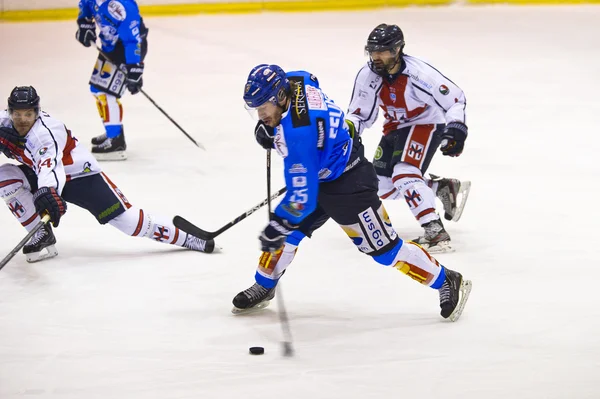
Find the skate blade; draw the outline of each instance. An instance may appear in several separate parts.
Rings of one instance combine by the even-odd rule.
[[[459,319],[462,314],[464,308],[469,297],[472,287],[472,282],[469,280],[462,280],[460,288],[460,300],[456,308],[452,314],[448,318],[451,322],[455,322]]]
[[[257,312],[265,308],[270,304],[270,300],[266,300],[258,304],[253,307],[246,309],[241,309],[234,306],[231,311],[234,315],[238,315],[249,314]]]
[[[459,190],[457,194],[457,201],[460,201],[453,216],[451,220],[455,222],[459,221],[461,217],[469,195],[471,186],[471,182],[469,181],[462,182]]]
[[[418,244],[422,247],[427,250],[430,254],[451,253],[455,251],[454,247],[452,246],[450,241],[448,240],[446,241],[441,241],[435,244],[436,245],[422,244]]]
[[[26,254],[26,259],[28,263],[33,263],[41,261],[47,259],[52,258],[58,255],[58,251],[56,249],[54,245],[52,245],[45,248],[41,251],[36,253],[32,253]]]
[[[127,155],[125,151],[114,151],[116,152],[104,153],[93,153],[93,156],[99,161],[123,161],[127,159]]]

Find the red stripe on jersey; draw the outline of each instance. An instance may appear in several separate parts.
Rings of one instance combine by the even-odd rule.
[[[132,235],[133,236],[138,236],[142,228],[144,219],[144,215],[143,210],[140,209],[139,214],[139,220],[136,229]]]
[[[25,227],[33,222],[39,215],[36,213],[34,213],[30,218],[20,224]]]
[[[9,179],[11,180],[7,180],[0,182],[0,188],[7,186],[11,184],[18,183],[23,183],[23,180],[17,179]]]
[[[423,177],[421,175],[415,174],[402,174],[394,176],[393,175],[392,181],[395,182],[398,180],[405,178],[416,178],[422,180],[423,180]]]
[[[435,209],[433,208],[428,208],[418,214],[416,217],[417,220],[421,219],[422,217],[435,212]]]

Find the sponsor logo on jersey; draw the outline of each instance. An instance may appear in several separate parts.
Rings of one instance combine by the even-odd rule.
[[[391,98],[392,102],[396,102],[396,100],[397,98],[395,93],[390,92],[390,100]]]
[[[376,160],[382,159],[381,158],[383,154],[383,151],[381,146],[378,146],[375,153],[374,158]]]
[[[327,107],[322,96],[321,92],[317,89],[311,86],[306,86],[306,92],[308,104],[308,109],[321,110],[327,110]]]
[[[307,171],[303,164],[299,163],[301,164],[293,164],[289,170],[289,173],[292,174],[299,174],[306,173]]]
[[[325,120],[321,118],[316,118],[318,136],[317,147],[320,151],[324,148],[324,144],[326,131],[326,125]]]
[[[318,173],[319,180],[320,179],[324,179],[328,177],[332,174],[331,170],[330,170],[327,168],[322,168]]]
[[[356,110],[351,113],[355,115],[360,115],[361,111],[361,108],[357,108]]]
[[[314,82],[318,84],[318,80],[316,76],[312,74],[310,74],[310,79]]]
[[[156,226],[156,228],[153,235],[153,239],[157,241],[163,242],[168,240],[169,238],[170,232],[168,228],[164,226]]]
[[[443,84],[439,86],[439,91],[442,95],[446,95],[449,94],[449,89],[445,84],[444,86]]]
[[[122,21],[126,19],[126,12],[124,7],[120,2],[115,0],[111,0],[108,5],[108,11],[110,15],[111,16],[115,19],[119,21]]]
[[[422,160],[424,150],[424,146],[421,144],[417,142],[413,141],[411,141],[409,147],[407,155],[412,158],[418,161]]]
[[[91,171],[91,163],[89,162],[85,162],[83,166],[83,173],[90,173]]]
[[[9,203],[9,208],[15,217],[19,218],[25,214],[25,209],[21,203],[16,199],[15,199]]]
[[[364,231],[372,245],[375,250],[379,250],[390,242],[386,235],[382,226],[375,214],[372,208],[367,209],[359,214],[360,221],[363,227],[363,231]]]
[[[311,123],[308,112],[304,82],[302,77],[290,77],[289,80],[291,84],[292,92],[292,100],[290,112],[291,112],[292,124],[293,127],[298,127],[309,126]]]
[[[301,188],[306,186],[307,184],[307,180],[306,176],[295,176],[293,177],[292,178],[292,186],[296,188]]]
[[[410,210],[418,207],[422,202],[423,201],[421,196],[418,191],[409,189],[404,192],[404,196],[405,200],[409,206]]]
[[[283,128],[279,124],[276,129],[276,132],[274,140],[275,148],[277,150],[278,154],[284,158],[288,156],[288,150],[284,135],[283,134]]]
[[[420,78],[418,74],[415,74],[409,70],[406,71],[406,72],[411,78],[423,86],[424,86],[428,89],[430,89],[433,87],[432,84],[431,84]]]
[[[47,147],[44,147],[39,150],[39,155],[42,156],[46,153],[48,149]]]

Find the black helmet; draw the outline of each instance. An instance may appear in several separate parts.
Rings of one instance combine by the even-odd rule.
[[[17,109],[28,109],[33,108],[38,114],[39,108],[40,98],[37,93],[35,89],[31,86],[19,86],[21,87],[16,87],[12,90],[8,99],[8,107],[9,111]]]
[[[402,51],[405,44],[403,32],[401,30],[397,25],[380,24],[370,33],[364,50],[368,53],[375,51],[384,51],[389,50],[391,51],[398,48]]]

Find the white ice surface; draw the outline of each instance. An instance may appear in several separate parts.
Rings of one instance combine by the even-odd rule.
[[[125,125],[130,150],[128,162],[104,164],[105,171],[135,205],[155,213],[184,215],[206,229],[215,230],[265,197],[264,151],[253,142],[253,123],[245,112],[241,98],[247,73],[256,63],[278,63],[285,69],[307,69],[319,77],[323,90],[345,109],[356,73],[366,60],[362,50],[368,32],[379,22],[399,23],[405,32],[408,53],[427,59],[466,90],[470,133],[463,156],[454,160],[437,155],[429,171],[473,181],[471,196],[460,224],[446,223],[458,252],[439,256],[439,260],[474,281],[473,293],[461,320],[453,325],[440,319],[437,293],[361,255],[332,221],[302,245],[282,284],[298,355],[290,360],[280,357],[281,332],[275,306],[251,317],[231,316],[231,298],[251,284],[258,255],[256,236],[267,220],[266,211],[260,211],[218,238],[223,253],[204,255],[125,236],[109,226],[99,226],[86,211],[70,206],[57,231],[59,258],[29,266],[21,253],[0,272],[0,398],[172,399],[195,398],[553,398],[600,398],[600,333],[598,224],[599,133],[600,7],[450,7],[314,14],[268,14],[147,19],[150,43],[144,89],[209,151],[196,148],[141,95],[124,97]],[[0,96],[6,96],[15,85],[35,85],[46,110],[66,123],[83,144],[103,130],[86,84],[97,54],[74,41],[75,21],[31,24],[0,24]],[[403,202],[385,203],[400,235],[411,239],[421,231]],[[7,209],[0,212],[3,257],[25,233]],[[364,135],[368,155],[373,154],[381,133],[379,125]],[[274,161],[274,190],[283,184],[280,159]],[[265,346],[263,357],[248,356],[248,346]]]

